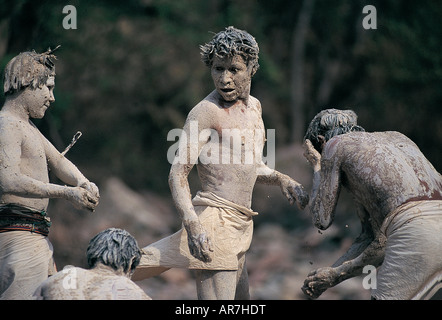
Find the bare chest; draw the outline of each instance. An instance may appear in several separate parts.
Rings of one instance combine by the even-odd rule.
[[[220,108],[214,122],[213,128],[217,133],[220,138],[227,136],[236,136],[240,135],[244,138],[252,138],[258,134],[264,134],[264,124],[260,112],[254,107],[248,107],[241,105],[239,106],[235,106],[228,108]]]
[[[42,140],[41,133],[35,128],[31,126],[24,126],[22,129],[21,154],[21,167],[23,171],[32,171],[36,169],[40,169],[47,166],[47,159],[45,151],[44,144]]]

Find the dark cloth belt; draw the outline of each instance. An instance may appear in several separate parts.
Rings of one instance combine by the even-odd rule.
[[[35,209],[15,204],[0,204],[0,233],[4,232],[13,231],[28,231],[48,236],[51,223],[50,219],[47,215],[46,210],[39,211]]]

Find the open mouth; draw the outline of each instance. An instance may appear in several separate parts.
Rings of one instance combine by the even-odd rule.
[[[224,88],[226,89],[221,89],[221,91],[225,93],[229,93],[234,91],[234,89],[230,88]]]

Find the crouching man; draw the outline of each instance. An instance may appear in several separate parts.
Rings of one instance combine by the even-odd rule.
[[[110,228],[101,232],[91,239],[86,253],[89,269],[85,269],[77,267],[66,267],[61,271],[49,278],[41,284],[34,294],[37,299],[42,300],[151,300],[149,296],[138,286],[130,280],[130,278],[141,258],[141,252],[136,241],[127,231],[115,228]]]
[[[307,278],[302,289],[304,293],[316,299],[326,290],[349,278],[361,275],[364,267],[370,265],[377,267],[377,285],[371,294],[373,299],[428,299],[440,288],[442,276],[442,257],[440,250],[442,243],[442,177],[411,140],[399,132],[365,132],[363,128],[357,125],[357,116],[353,111],[331,109],[320,112],[312,121],[305,136],[305,155],[314,170],[313,185],[310,200],[310,209],[314,225],[323,231],[332,224],[341,186],[345,187],[352,195],[363,227],[360,235],[346,253],[331,266],[312,271]]]

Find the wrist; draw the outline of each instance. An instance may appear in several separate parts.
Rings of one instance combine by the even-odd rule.
[[[84,188],[88,183],[89,185],[90,181],[84,177],[83,177],[77,181],[77,185],[78,187],[82,187]]]
[[[183,222],[183,225],[186,230],[188,234],[194,234],[199,232],[201,228],[201,224],[197,216],[193,218],[185,219],[181,222]]]
[[[72,187],[67,186],[63,186],[62,188],[64,197],[67,199],[71,199],[74,198],[74,195]]]

